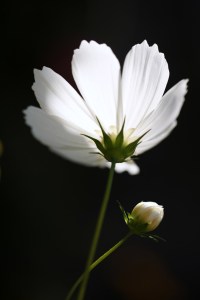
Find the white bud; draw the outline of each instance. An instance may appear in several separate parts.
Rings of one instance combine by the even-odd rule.
[[[164,214],[164,211],[163,206],[156,204],[158,203],[152,202],[139,202],[134,208],[131,214],[132,218],[133,216],[134,223],[140,226],[141,225],[145,225],[146,223],[145,232],[153,231],[156,227],[157,228],[163,218]]]

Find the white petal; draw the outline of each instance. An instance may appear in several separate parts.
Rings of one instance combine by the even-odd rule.
[[[84,40],[81,44],[79,49],[75,50],[72,62],[72,70],[74,78],[79,89],[83,97],[87,103],[92,113],[97,116],[106,131],[112,125],[116,126],[117,122],[118,91],[119,85],[120,70],[120,66],[118,61],[112,51],[107,45],[103,44],[100,45],[93,41],[89,43]]]
[[[94,165],[94,164],[98,165],[103,162],[99,162],[99,155],[95,154],[91,154],[91,152],[97,152],[97,149],[94,143],[87,138],[83,136],[72,127],[68,125],[65,121],[59,118],[54,116],[50,116],[46,113],[40,109],[35,107],[28,107],[24,112],[25,114],[26,124],[30,126],[33,134],[41,143],[47,146],[52,150],[67,158],[80,163],[87,165]]]
[[[177,124],[177,122],[174,122],[161,133],[153,138],[149,140],[142,141],[137,147],[135,153],[135,155],[138,155],[154,147],[167,137],[176,126]]]
[[[72,123],[73,125],[82,130],[83,133],[88,132],[92,132],[98,128],[96,121],[91,114],[87,108],[84,101],[72,87],[59,75],[50,69],[45,67],[41,70],[34,70],[35,80],[33,87],[36,97],[40,105],[48,114],[57,116],[62,118]]]
[[[135,132],[139,136],[150,129],[150,132],[146,134],[142,140],[142,143],[138,146],[137,151],[138,153],[139,149],[145,148],[145,151],[151,148],[157,144],[165,138],[172,130],[176,124],[176,120],[179,114],[185,99],[185,95],[187,91],[187,84],[188,80],[182,80],[169,90],[163,97],[158,107],[147,117],[141,122]]]
[[[139,167],[137,166],[135,162],[131,161],[127,161],[129,162],[120,163],[116,164],[115,169],[115,170],[117,173],[121,173],[126,171],[131,175],[135,175],[139,173],[140,171]]]
[[[163,53],[159,53],[158,48],[155,44],[150,48],[146,41],[141,44],[135,45],[130,51],[127,55],[125,61],[122,76],[122,99],[124,107],[124,113],[126,116],[126,123],[125,125],[127,129],[137,127],[138,123],[157,106],[163,94],[168,80],[169,74],[168,65],[166,61]]]
[[[54,148],[50,148],[51,151],[73,162],[81,164],[87,166],[105,167],[106,165],[106,161],[101,155],[92,153],[90,153],[94,151],[97,152],[97,148],[96,150],[90,149],[77,149],[69,150],[71,149]]]

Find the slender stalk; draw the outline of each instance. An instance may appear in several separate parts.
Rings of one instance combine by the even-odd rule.
[[[121,246],[133,233],[131,232],[130,231],[127,235],[111,248],[96,260],[96,261],[91,264],[89,268],[89,272],[90,272],[104,260],[111,254]],[[66,296],[66,300],[70,300],[77,288],[80,284],[82,281],[84,277],[84,272],[77,280],[72,287],[69,292],[67,298]]]
[[[85,295],[86,290],[89,278],[90,270],[90,266],[94,260],[94,258],[99,239],[104,219],[109,199],[112,184],[113,180],[114,171],[115,167],[115,163],[112,163],[110,170],[106,188],[99,214],[94,234],[89,253],[85,269],[83,276],[84,277],[81,285],[77,300],[83,300]]]

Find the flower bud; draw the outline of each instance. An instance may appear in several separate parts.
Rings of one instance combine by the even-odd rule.
[[[164,214],[164,210],[162,206],[154,202],[139,202],[134,208],[130,215],[130,221],[128,225],[129,225],[130,229],[138,233],[153,231],[156,227],[157,228],[160,223],[162,219]]]

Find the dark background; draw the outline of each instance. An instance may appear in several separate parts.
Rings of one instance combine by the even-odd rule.
[[[1,229],[2,253],[1,257],[3,280],[2,290],[4,300],[64,300],[71,285],[83,269],[107,178],[108,170],[83,167],[67,161],[51,153],[31,136],[29,128],[24,124],[22,112],[28,105],[38,105],[31,89],[33,81],[33,68],[40,68],[44,65],[52,68],[74,85],[71,73],[71,60],[73,53],[83,39],[107,43],[113,50],[122,64],[126,54],[134,44],[141,43],[145,38],[150,44],[157,43],[160,50],[165,53],[171,73],[167,89],[183,78],[190,78],[189,91],[176,128],[170,136],[157,147],[142,155],[138,163],[142,169],[140,175],[116,174],[110,202],[98,250],[98,256],[123,237],[127,231],[116,202],[118,199],[129,212],[138,201],[155,201],[165,207],[165,217],[157,232],[168,241],[156,243],[136,237],[131,239],[111,257],[94,271],[91,277],[86,299],[145,300],[171,300],[198,299],[199,289],[200,248],[199,243],[199,211],[200,207],[197,177],[199,171],[198,120],[199,104],[199,6],[198,1],[85,1],[69,1],[64,2],[54,1],[8,1],[4,3],[1,19],[5,18],[1,38],[2,61],[1,76],[1,139],[5,148],[1,160]]]

